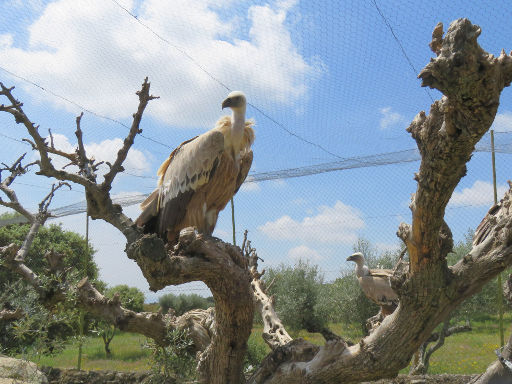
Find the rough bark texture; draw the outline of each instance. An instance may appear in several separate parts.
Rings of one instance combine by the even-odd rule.
[[[385,318],[380,326],[357,345],[346,347],[329,344],[321,348],[313,358],[307,361],[284,359],[271,376],[254,376],[253,383],[350,383],[396,376],[401,368],[406,367],[414,353],[434,330],[462,300],[479,290],[488,281],[512,262],[512,238],[510,230],[512,226],[511,193],[507,192],[500,205],[484,219],[489,230],[465,258],[451,268],[447,267],[445,258],[453,243],[450,231],[443,218],[446,206],[455,187],[466,171],[466,165],[477,142],[490,127],[498,107],[500,92],[512,80],[512,58],[504,53],[497,58],[484,52],[475,41],[481,30],[466,19],[460,19],[452,23],[444,39],[440,25],[436,28],[433,45],[438,56],[430,62],[420,74],[424,86],[435,87],[444,93],[444,97],[432,105],[428,116],[423,112],[418,114],[408,129],[417,143],[423,158],[416,178],[418,186],[411,203],[413,223],[400,225],[398,234],[407,246],[410,257],[410,268],[408,274],[392,284],[399,294],[400,304],[393,314]]]
[[[258,272],[258,256],[255,249],[251,247],[251,242],[247,240],[247,231],[245,231],[243,244],[242,248],[245,255],[249,260],[251,279],[251,287],[253,291],[253,296],[254,302],[261,315],[263,322],[263,338],[268,346],[274,351],[276,348],[285,345],[293,340],[287,332],[274,309],[274,301],[273,297],[269,297],[266,292],[266,288],[264,283],[261,279],[265,271]]]

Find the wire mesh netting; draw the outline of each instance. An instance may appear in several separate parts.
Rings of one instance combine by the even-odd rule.
[[[0,81],[9,86],[16,85],[15,93],[41,132],[51,129],[57,148],[74,151],[74,117],[83,111],[82,127],[88,152],[100,160],[112,161],[128,130],[137,101],[135,93],[144,77],[149,76],[153,94],[161,96],[149,105],[142,124],[143,132],[137,139],[125,164],[126,169],[113,186],[117,201],[133,219],[139,214],[137,204],[155,188],[157,167],[179,143],[212,127],[222,113],[219,105],[230,89],[243,89],[249,101],[247,115],[256,121],[255,159],[249,177],[235,199],[236,234],[239,241],[245,229],[264,262],[262,267],[293,263],[302,258],[319,265],[329,282],[337,277],[358,238],[365,238],[382,252],[400,247],[395,233],[400,221],[410,221],[409,200],[416,187],[412,176],[418,167],[419,153],[405,129],[417,113],[442,96],[437,90],[421,88],[417,75],[433,55],[428,46],[434,26],[441,20],[447,29],[450,22],[462,16],[481,26],[480,46],[492,54],[510,48],[512,6],[503,2],[490,6],[477,1],[385,2],[375,0],[334,2],[260,1],[233,3],[165,1],[74,1],[22,2],[11,0],[0,5]],[[475,228],[493,201],[489,134],[480,141],[463,179],[446,210],[446,219],[458,242],[470,228]],[[140,271],[123,254],[125,243],[122,236],[103,222],[91,221],[90,236],[103,279],[113,285],[129,281],[150,293]],[[505,88],[494,126],[497,158],[498,195],[502,195],[511,172],[509,158],[512,148],[512,95]],[[86,205],[80,186],[59,193],[51,211],[66,228],[84,234]],[[28,134],[6,114],[0,115],[1,161],[9,165],[23,152],[30,152],[27,158],[36,159],[29,144],[21,140]],[[48,181],[31,173],[17,179],[13,185],[23,203],[34,209],[49,187]],[[222,212],[215,235],[230,242],[232,229],[229,211]],[[209,293],[205,285],[169,287],[163,291]],[[65,167],[66,163],[55,159],[55,164]]]

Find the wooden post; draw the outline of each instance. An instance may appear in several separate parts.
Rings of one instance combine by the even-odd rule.
[[[79,311],[80,316],[79,319],[79,335],[78,350],[77,369],[81,371],[82,359],[83,340],[84,328],[84,319],[85,315],[83,310],[81,308]],[[87,249],[89,246],[88,242],[89,238],[89,217],[87,211],[86,214],[86,232],[85,237]]]
[[[498,297],[499,319],[499,326],[500,342],[500,346],[503,347],[504,345],[504,338],[503,315],[503,293],[502,280],[501,273],[499,273],[497,278],[498,282]],[[497,192],[496,171],[495,158],[494,135],[494,130],[490,129],[491,141],[492,166],[493,179],[493,183],[494,205],[498,204],[497,203]]]

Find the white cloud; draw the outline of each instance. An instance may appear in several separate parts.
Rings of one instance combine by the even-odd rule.
[[[113,163],[119,150],[123,144],[123,140],[118,138],[104,140],[99,143],[94,143],[84,144],[86,152],[88,157],[93,158],[97,161],[103,161]],[[143,152],[133,148],[131,148],[123,165],[128,172],[138,175],[142,175],[150,170],[150,164]],[[55,148],[72,154],[77,146],[74,142],[73,145],[66,136],[61,134],[53,134],[53,140]],[[61,168],[70,162],[60,156],[52,155],[53,160],[52,162],[56,168]],[[108,169],[106,165],[100,167],[99,175],[105,173]],[[46,141],[50,142],[49,137]]]
[[[465,188],[460,191],[455,191],[450,199],[449,206],[464,206],[468,205],[473,206],[491,206],[493,203],[493,187],[491,183],[479,180],[478,180],[469,188]],[[509,188],[505,185],[498,185],[497,189],[498,201]]]
[[[271,181],[272,185],[276,188],[283,188],[287,186],[287,184],[285,180],[281,179],[276,179]]]
[[[261,190],[259,183],[253,181],[251,181],[255,179],[251,176],[248,176],[245,181],[240,188],[240,191],[243,192],[257,192]]]
[[[323,258],[317,251],[308,247],[303,245],[290,249],[287,256],[295,261],[303,260],[304,261],[314,261],[316,262],[322,260]]]
[[[499,132],[508,132],[512,131],[512,112],[505,111],[505,112],[497,114],[491,128]]]
[[[354,243],[357,239],[357,231],[365,226],[364,222],[361,217],[361,212],[357,209],[344,204],[338,200],[333,207],[325,206],[319,206],[317,215],[308,217],[299,222],[286,215],[272,222],[268,222],[257,229],[273,239],[294,240],[322,242],[334,242],[348,244]]]
[[[382,116],[379,123],[380,129],[386,129],[392,126],[399,124],[405,124],[406,120],[405,117],[398,113],[393,111],[391,107],[383,107],[385,108],[380,108],[379,111],[380,112]]]
[[[57,0],[47,5],[37,20],[28,27],[29,36],[27,48],[22,48],[16,34],[5,34],[0,39],[0,61],[4,67],[90,109],[113,118],[129,117],[135,110],[137,99],[133,94],[145,76],[149,76],[152,83],[152,93],[162,98],[151,103],[148,113],[166,123],[181,126],[197,126],[212,122],[219,117],[221,101],[227,92],[212,77],[221,80],[232,88],[245,90],[250,101],[266,100],[291,106],[306,94],[309,83],[324,72],[323,64],[316,59],[306,60],[298,51],[285,24],[287,13],[295,2],[285,1],[272,5],[251,5],[242,19],[225,19],[230,1],[219,4],[212,0],[185,1],[146,0],[137,11],[137,18],[167,40],[169,44],[163,42],[112,2],[100,0]],[[54,104],[76,112],[75,107],[25,84],[19,84],[38,98],[49,98]],[[132,10],[134,2],[124,1],[123,5]],[[204,68],[210,75],[204,72],[197,64]]]

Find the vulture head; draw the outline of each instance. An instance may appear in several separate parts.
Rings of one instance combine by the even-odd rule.
[[[356,252],[347,258],[346,261],[351,261],[355,262],[358,266],[363,266],[365,262],[365,259],[362,253],[360,252]]]
[[[239,91],[232,91],[222,103],[222,109],[229,107],[233,110],[237,110],[244,109],[245,111],[246,103],[246,98],[243,92]]]

